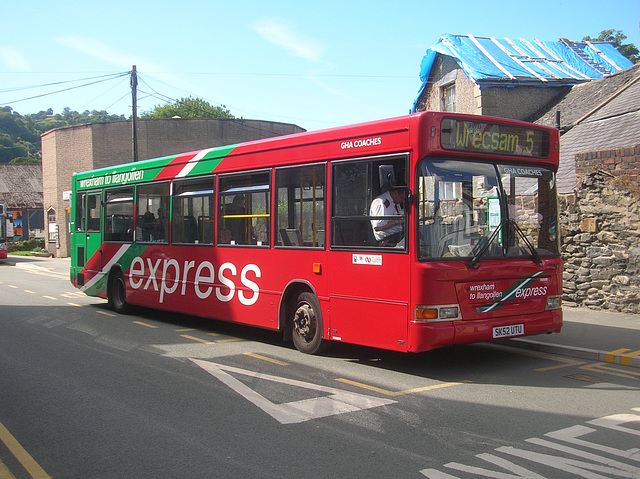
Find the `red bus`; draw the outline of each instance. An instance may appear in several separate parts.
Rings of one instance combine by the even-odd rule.
[[[87,294],[106,298],[113,309],[123,313],[132,304],[279,330],[302,352],[317,353],[329,342],[337,341],[406,352],[421,352],[448,345],[561,331],[562,262],[560,258],[555,173],[558,167],[559,141],[558,130],[506,119],[448,113],[423,112],[402,117],[203,150],[75,174],[72,187],[71,282]]]
[[[8,257],[8,253],[6,244],[7,228],[7,214],[6,205],[0,203],[0,259],[5,259]]]

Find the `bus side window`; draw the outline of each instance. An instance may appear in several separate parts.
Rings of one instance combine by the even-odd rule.
[[[331,245],[335,247],[347,247],[359,249],[382,246],[383,242],[376,240],[373,229],[376,220],[391,221],[392,217],[371,216],[371,208],[373,201],[382,193],[390,189],[388,182],[382,185],[380,179],[380,165],[393,171],[394,180],[405,186],[407,156],[390,157],[341,162],[333,164],[332,175],[332,222]],[[406,229],[406,215],[402,215],[402,208],[399,207],[400,216],[395,216],[399,231],[403,229],[401,225],[403,220]],[[404,249],[404,242],[400,241],[403,235],[398,234],[398,240],[389,245],[400,249]]]
[[[276,170],[276,230],[276,246],[301,247],[325,247],[325,193],[326,165],[320,164],[302,167],[284,168]]]
[[[92,232],[99,232],[101,229],[101,194],[87,194],[87,209],[86,213],[87,219],[87,231]]]
[[[104,240],[108,241],[133,242],[133,233],[134,191],[133,187],[127,187],[125,188],[116,188],[111,190],[107,190],[104,215],[105,219]]]
[[[248,174],[219,177],[219,190],[218,244],[270,246],[270,172],[253,172]]]
[[[86,218],[85,213],[85,193],[77,193],[75,201],[75,213],[74,224],[76,232],[85,232],[85,222]]]
[[[172,237],[172,242],[178,244],[214,244],[214,233],[215,191],[214,187],[215,177],[208,177],[185,180],[176,180],[173,185]]]
[[[169,194],[170,188],[167,182],[138,185],[137,190],[137,207],[136,230],[136,241],[149,242],[158,242],[167,243],[169,230]]]

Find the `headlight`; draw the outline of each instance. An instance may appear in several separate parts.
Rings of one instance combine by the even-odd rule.
[[[547,297],[546,308],[544,309],[549,310],[559,309],[561,308],[562,300],[562,296],[560,295],[556,295],[554,296],[549,296]]]
[[[436,305],[432,306],[422,305],[420,306],[416,306],[414,315],[415,321],[427,322],[444,321],[449,321],[462,319],[460,315],[459,305]]]

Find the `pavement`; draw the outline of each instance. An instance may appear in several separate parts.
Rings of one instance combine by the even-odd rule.
[[[561,333],[556,333],[503,340],[500,344],[585,360],[611,363],[629,367],[640,368],[640,314],[630,314],[584,308],[575,308],[563,307],[563,315],[564,321]],[[62,278],[69,276],[70,258],[46,258],[14,256],[10,255],[8,259],[0,262],[0,266],[5,265],[36,269],[53,273]]]
[[[505,342],[509,345],[538,351],[566,356],[579,359],[612,363],[631,367],[640,368],[640,314],[629,314],[584,308],[575,308],[563,307],[563,325],[561,333],[531,336],[509,340]]]

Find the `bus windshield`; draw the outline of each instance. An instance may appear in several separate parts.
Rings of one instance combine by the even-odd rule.
[[[531,258],[539,262],[540,258],[559,256],[559,243],[555,175],[550,169],[538,166],[481,163],[456,160],[426,158],[418,166],[417,206],[419,253],[419,260],[469,260],[474,265],[483,259]]]

